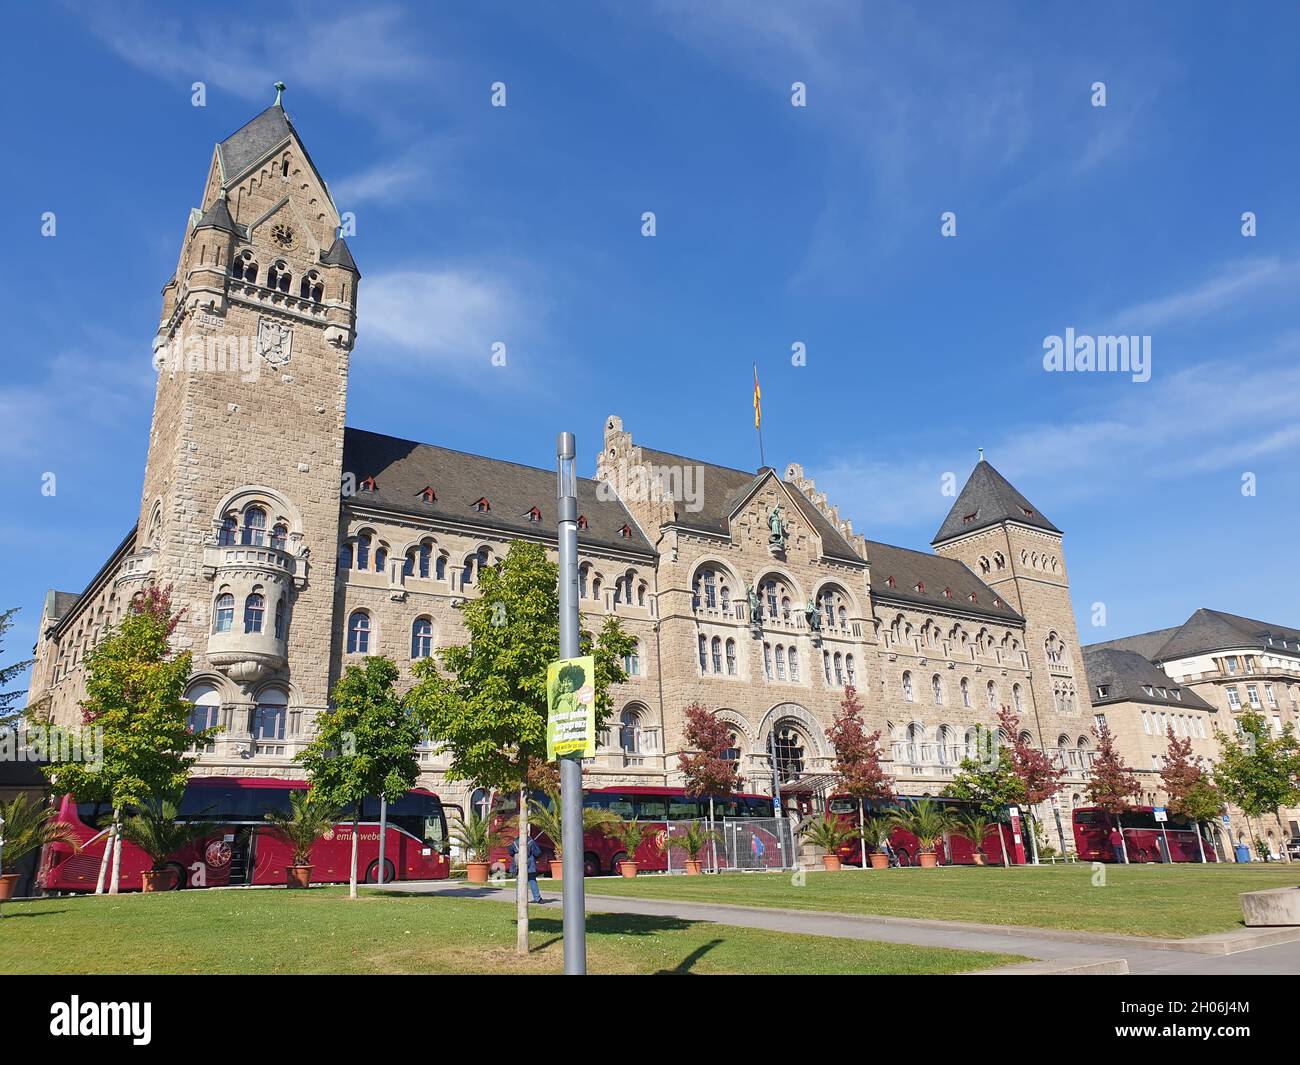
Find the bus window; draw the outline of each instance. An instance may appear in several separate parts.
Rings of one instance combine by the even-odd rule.
[[[715,797],[713,801],[713,817],[718,818],[734,818],[742,816],[741,804],[734,799],[721,799]],[[702,805],[707,809],[707,799]]]
[[[829,801],[828,806],[829,812],[836,814],[857,814],[857,805],[853,800],[849,799],[837,798]]]
[[[772,800],[768,799],[750,799],[748,804],[750,809],[750,816],[757,818],[765,818],[769,819],[774,817],[774,810]]]
[[[445,841],[444,823],[445,819],[439,800],[435,797],[417,792],[409,792],[388,805],[388,821],[393,825],[420,839],[425,845],[441,850]]]
[[[668,803],[668,820],[693,820],[701,817],[700,803],[696,800],[683,797],[671,797]]]
[[[627,796],[619,795],[610,795],[607,808],[614,814],[625,819],[632,819],[634,816],[634,807],[632,802]]]
[[[1073,815],[1075,824],[1082,825],[1105,825],[1107,816],[1104,812],[1091,810],[1076,810]]]
[[[667,803],[663,798],[642,798],[636,804],[637,818],[641,820],[662,820],[666,819]]]

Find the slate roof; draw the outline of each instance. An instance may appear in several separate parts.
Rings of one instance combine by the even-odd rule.
[[[1057,533],[1061,531],[1049,521],[987,461],[981,458],[975,467],[942,525],[931,543],[935,544],[1009,520]]]
[[[280,105],[273,104],[220,143],[217,148],[224,178],[227,184],[233,184],[249,169],[258,163],[269,153],[285,142],[294,131],[286,113]]]
[[[702,508],[697,512],[683,508],[675,512],[675,523],[681,527],[719,535],[729,535],[729,518],[737,506],[769,473],[775,475],[771,468],[753,472],[735,469],[641,446],[642,461],[657,466],[692,466],[701,468]],[[783,485],[790,491],[802,515],[820,537],[824,556],[838,560],[861,563],[863,559],[836,527],[804,493],[791,482],[783,481]]]
[[[1199,608],[1180,626],[1093,645],[1098,648],[1120,648],[1136,651],[1153,662],[1160,663],[1214,651],[1235,648],[1257,648],[1263,651],[1300,650],[1300,629],[1257,620],[1206,608]]]
[[[218,195],[214,200],[212,205],[196,224],[194,229],[212,228],[242,236],[242,231],[233,220],[229,212],[227,201],[225,195]]]
[[[321,254],[321,262],[327,264],[340,265],[352,270],[360,276],[360,272],[344,239],[340,236],[335,239],[329,250]]]
[[[1176,683],[1162,670],[1135,651],[1111,647],[1094,646],[1083,647],[1084,667],[1090,688],[1089,697],[1094,707],[1123,702],[1133,702],[1163,707],[1213,711],[1214,707],[1191,690]],[[1163,699],[1158,693],[1162,689],[1170,694]],[[1104,696],[1098,693],[1103,686],[1108,693]],[[1150,687],[1153,694],[1147,695],[1145,687]]]
[[[375,491],[357,491],[356,503],[442,522],[480,525],[507,534],[520,534],[536,538],[554,538],[557,505],[555,472],[348,427],[345,431],[343,470],[355,476],[359,487],[367,476],[376,479]],[[579,545],[595,546],[651,557],[657,553],[629,512],[617,498],[599,499],[597,481],[579,477],[577,491],[579,515],[587,518],[587,528],[578,530]],[[421,496],[426,487],[432,487],[438,499],[428,504]],[[535,506],[541,510],[542,521],[530,522],[527,512]],[[485,497],[491,509],[480,513],[475,503]],[[625,524],[632,532],[627,539],[619,531]]]
[[[866,541],[867,556],[871,569],[871,593],[873,599],[919,605],[926,608],[975,614],[1000,621],[1022,623],[1022,617],[960,560],[872,541]],[[944,595],[945,587],[952,591],[951,600]],[[915,591],[918,583],[923,584],[924,592]],[[969,599],[973,593],[976,597],[974,603]],[[892,576],[894,587],[887,583]]]

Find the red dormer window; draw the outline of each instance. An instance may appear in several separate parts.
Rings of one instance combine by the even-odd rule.
[[[896,587],[895,577],[891,576],[886,578],[886,582],[887,587],[892,588]]]
[[[945,598],[950,599],[952,598],[952,593],[951,588],[945,587],[943,594]]]
[[[580,530],[586,530],[588,527],[588,521],[585,515],[579,515],[577,522],[577,528]]]
[[[977,593],[973,592],[969,596],[969,600],[973,603],[977,602]]]
[[[620,527],[619,534],[626,539],[632,539],[632,530],[630,526],[625,524]]]
[[[485,513],[490,511],[490,504],[487,497],[480,497],[473,505],[476,510],[481,513]]]
[[[969,513],[963,516],[962,521],[967,524],[972,523],[978,518],[978,509],[977,511]]]
[[[915,586],[915,591],[919,594],[924,594],[925,590],[924,582],[918,582]]]
[[[1003,604],[1000,598],[994,598],[994,606],[997,608],[1002,608]]]
[[[1034,511],[1030,508],[1021,506],[1021,509],[1025,516],[1030,517],[1034,517]]]
[[[539,508],[534,505],[527,513],[527,517],[530,522],[536,523],[540,523],[542,519],[542,514]]]
[[[376,478],[373,476],[368,476],[362,480],[360,487],[362,491],[371,492],[375,492],[378,486]]]
[[[420,496],[426,504],[431,504],[437,501],[438,497],[432,486],[427,486],[421,491]]]

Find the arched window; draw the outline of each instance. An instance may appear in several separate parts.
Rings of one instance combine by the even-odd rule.
[[[272,530],[270,542],[270,546],[275,549],[282,551],[286,549],[287,544],[288,532],[287,526],[281,522],[277,522]]]
[[[317,303],[322,302],[324,287],[319,275],[316,271],[311,271],[302,278],[300,285],[300,297],[305,300],[310,300]]]
[[[906,759],[909,764],[915,766],[920,764],[924,742],[924,729],[922,725],[914,722],[908,726],[906,736]]]
[[[784,681],[786,678],[786,666],[785,647],[781,644],[777,644],[775,648],[775,666],[777,679]]]
[[[244,522],[241,541],[243,545],[261,546],[264,540],[267,518],[266,511],[260,507],[250,506],[244,511]]]
[[[841,653],[836,652],[833,657],[835,682],[836,686],[843,686],[844,681],[843,676],[843,659]]]
[[[942,681],[939,674],[932,675],[932,687],[933,701],[936,706],[942,706],[944,701]]]
[[[732,676],[738,675],[737,674],[736,642],[733,638],[726,641],[725,649],[727,668],[727,675]]]
[[[355,565],[356,568],[363,571],[369,568],[370,558],[371,537],[368,533],[364,533],[356,538]]]
[[[832,590],[826,589],[820,595],[820,603],[827,628],[834,628],[836,617],[835,609],[834,594]]]
[[[268,269],[266,288],[275,289],[281,292],[286,293],[290,292],[292,276],[288,266],[283,261],[277,260]]]
[[[415,620],[412,627],[411,659],[417,659],[430,657],[432,649],[432,623],[430,619],[421,617]]]
[[[257,283],[258,265],[250,251],[245,250],[232,261],[231,275],[237,279],[245,280],[250,283]]]
[[[601,577],[595,576],[592,582],[592,599],[596,601],[597,605],[600,606],[602,602],[602,589],[603,583]]]
[[[829,651],[823,650],[823,665],[825,682],[829,687],[832,683],[831,664],[831,657]]]
[[[253,718],[253,732],[255,740],[278,741],[284,740],[288,698],[282,690],[273,688],[264,691],[259,695]]]
[[[375,550],[375,571],[381,573],[385,572],[388,556],[388,549],[381,545]]]
[[[775,619],[778,615],[778,603],[777,586],[775,581],[770,580],[765,584],[766,602],[766,608],[769,616]]]
[[[905,701],[910,702],[914,701],[914,694],[912,684],[912,679],[910,671],[904,671],[902,678],[902,690]]]
[[[263,632],[265,601],[263,594],[256,590],[246,597],[244,612],[244,634],[254,634]]]
[[[1020,684],[1013,684],[1012,695],[1013,708],[1018,713],[1022,710],[1022,694]]]
[[[286,636],[286,601],[283,596],[277,600],[274,615],[274,635],[277,640],[283,640]]]
[[[209,684],[199,684],[185,696],[192,705],[188,725],[190,732],[199,732],[218,726],[221,703],[220,696],[216,688]]]
[[[716,577],[714,571],[710,569],[703,572],[702,577],[704,606],[708,609],[715,609],[717,604],[716,599]]]
[[[644,607],[646,604],[646,584],[640,583],[637,589],[637,603],[638,607]],[[721,590],[724,610],[727,606],[729,593],[725,585]]]
[[[720,637],[714,636],[711,641],[711,656],[712,672],[720,674],[723,668],[722,661],[722,641]]]
[[[763,656],[765,677],[770,682],[773,678],[773,669],[771,645],[765,642],[763,646]]]
[[[354,560],[354,555],[353,544],[346,543],[340,547],[339,558],[339,568],[342,570],[349,570],[353,568]]]
[[[783,596],[781,600],[781,619],[789,623],[792,617],[792,604],[789,596]]]
[[[624,656],[623,662],[624,670],[630,677],[640,676],[639,645],[639,640],[635,640],[632,648],[628,654]]]
[[[988,708],[996,712],[997,706],[997,691],[995,682],[989,681],[987,685],[987,694]]]
[[[582,600],[588,597],[588,579],[590,567],[585,564],[579,567],[579,596]]]
[[[968,678],[961,678],[959,686],[962,706],[967,708],[971,707],[969,683]]]
[[[358,610],[349,615],[347,642],[347,654],[369,654],[370,630],[370,618],[364,611]]]
[[[214,621],[213,632],[218,633],[223,633],[231,631],[233,624],[235,601],[233,594],[224,591],[216,598],[214,610]]]
[[[223,546],[227,546],[234,545],[236,541],[237,525],[237,519],[232,515],[227,515],[222,520],[218,535],[218,545]]]
[[[940,765],[946,766],[956,761],[960,761],[960,757],[953,757],[957,750],[957,745],[955,741],[955,734],[952,728],[946,724],[939,727],[937,737],[937,754]]]
[[[620,716],[620,746],[626,755],[630,756],[639,755],[642,750],[642,719],[640,714],[637,710],[629,708],[624,710]]]
[[[708,642],[706,637],[702,634],[698,636],[698,645],[699,663],[701,672],[708,672]]]
[[[416,568],[416,561],[417,549],[412,548],[407,551],[404,559],[402,571],[403,576],[409,577],[414,576]]]
[[[784,720],[776,725],[773,744],[778,774],[782,782],[797,780],[804,772],[805,752],[805,743],[799,730],[790,722]]]
[[[481,819],[487,819],[491,806],[491,796],[489,790],[481,787],[473,791],[470,798],[470,805],[473,812]]]
[[[440,554],[436,560],[435,569],[435,579],[441,581],[446,581],[446,566],[447,560],[446,556]]]
[[[797,683],[800,679],[797,654],[795,646],[790,646],[787,651],[790,680]],[[850,677],[852,677],[852,656],[849,656],[849,669]]]

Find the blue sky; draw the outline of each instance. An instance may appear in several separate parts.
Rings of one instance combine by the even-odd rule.
[[[946,471],[963,483],[979,448],[1065,533],[1074,600],[1084,642],[1178,623],[1201,605],[1298,625],[1293,530],[1299,514],[1300,221],[1295,210],[1298,9],[1293,4],[1091,4],[611,3],[346,4],[227,4],[192,16],[171,4],[24,5],[5,14],[12,50],[0,73],[11,165],[0,174],[1,280],[8,334],[0,385],[3,605],[23,606],[5,660],[31,646],[45,588],[80,590],[136,518],[152,396],[149,346],[190,207],[197,205],[213,146],[272,101],[274,80],[287,81],[286,105],[341,209],[358,217],[352,247],[363,274],[349,424],[538,465],[550,465],[556,431],[574,429],[588,475],[605,415],[618,412],[637,441],[730,465],[758,465],[750,402],[751,362],[762,375],[768,463],[799,462],[867,537],[924,547],[952,502],[940,493]],[[1152,378],[1043,372],[1043,339],[1066,331],[1151,335]],[[492,342],[507,343],[507,367],[489,365]],[[505,82],[507,107],[490,107],[490,85]],[[790,106],[794,81],[807,84],[807,107]],[[641,236],[642,212],[656,212],[657,236]],[[940,236],[945,211],[956,212],[957,236]],[[191,106],[193,82],[206,82],[206,107]],[[1107,627],[1091,625],[1092,603],[1107,605]],[[45,211],[57,215],[57,237],[40,235]],[[1241,235],[1244,211],[1256,213],[1257,236]],[[1092,107],[1092,84],[1106,84],[1106,107]],[[807,366],[791,365],[793,343],[806,344]],[[41,495],[44,473],[57,474],[57,495]]]

